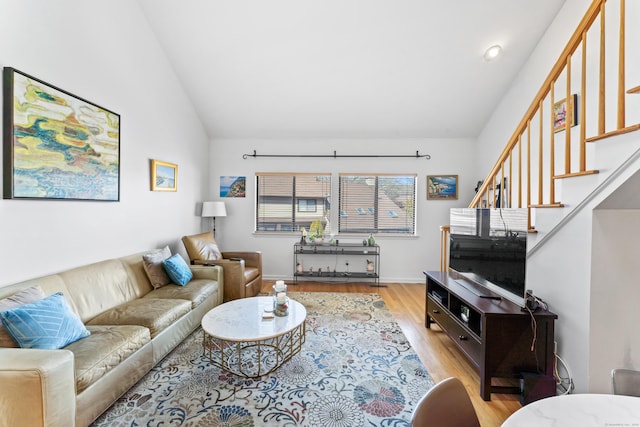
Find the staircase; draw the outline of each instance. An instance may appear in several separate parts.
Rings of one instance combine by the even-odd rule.
[[[640,14],[640,1],[610,0],[593,0],[588,9],[489,173],[483,181],[469,207],[527,208],[529,213],[529,231],[527,265],[527,287],[548,302],[551,310],[558,314],[556,337],[558,353],[570,368],[576,392],[610,393],[609,371],[615,367],[640,368],[640,335],[637,331],[635,314],[640,297],[640,278],[637,273],[640,257],[640,134],[640,88]],[[441,270],[447,270],[449,226],[441,226]]]
[[[590,6],[520,121],[492,169],[479,186],[468,207],[528,208],[528,225],[531,233],[542,232],[545,236],[583,200],[607,182],[607,176],[635,152],[634,143],[623,147],[611,142],[623,135],[640,130],[640,70],[636,69],[628,78],[627,56],[638,57],[640,50],[640,35],[635,28],[640,20],[640,8],[637,1],[631,2],[633,8],[628,9],[625,0],[594,0]],[[448,226],[442,226],[441,269],[446,270]],[[540,235],[530,239],[534,246],[544,238]],[[612,151],[600,145],[617,145]],[[593,176],[605,172],[605,176]],[[627,31],[628,26],[636,32]]]
[[[640,74],[636,73],[634,85],[627,85],[626,56],[640,49],[640,40],[628,40],[626,28],[628,24],[640,22],[640,16],[627,17],[625,0],[594,0],[522,118],[496,163],[482,183],[469,207],[526,207],[530,212],[529,229],[534,232],[535,226],[531,213],[532,209],[564,207],[558,193],[558,183],[566,179],[596,174],[598,170],[588,168],[589,145],[640,129],[640,113],[627,111],[627,98],[640,93]],[[617,49],[610,49],[610,38],[616,42]]]

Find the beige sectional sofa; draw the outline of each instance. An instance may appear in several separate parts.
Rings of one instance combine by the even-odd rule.
[[[46,296],[60,291],[91,334],[58,350],[42,349],[0,348],[0,426],[87,426],[108,408],[178,344],[200,325],[203,315],[212,308],[223,302],[224,289],[222,268],[207,266],[190,266],[194,278],[184,286],[171,284],[154,289],[147,276],[142,261],[143,252],[90,265],[0,288],[0,299],[13,295],[22,290],[38,285]]]

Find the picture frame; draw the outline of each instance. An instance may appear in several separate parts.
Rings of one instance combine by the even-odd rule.
[[[458,175],[427,175],[427,200],[458,200]]]
[[[12,67],[3,67],[3,199],[119,201],[120,195],[120,115]]]
[[[552,115],[553,113],[553,129],[555,133],[565,130],[566,126],[567,106],[567,102],[566,98],[553,104]],[[578,124],[577,99],[577,94],[572,94],[569,99],[569,106],[571,110],[570,119],[570,128]]]
[[[220,176],[220,198],[244,198],[246,195],[246,176]]]
[[[178,165],[171,163],[153,159],[151,161],[151,191],[156,191],[173,192],[177,191],[178,177]]]

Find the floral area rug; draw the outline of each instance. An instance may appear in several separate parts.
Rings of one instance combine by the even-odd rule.
[[[203,355],[202,330],[198,329],[156,366],[137,384],[98,419],[92,426],[329,426],[333,427],[380,426],[407,426],[416,403],[434,383],[379,295],[342,293],[290,292],[289,297],[303,304],[307,310],[306,340],[300,352],[272,374],[254,379],[240,378],[212,366]]]

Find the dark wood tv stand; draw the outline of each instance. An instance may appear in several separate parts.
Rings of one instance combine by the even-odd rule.
[[[554,313],[539,309],[534,312],[536,335],[534,350],[531,349],[534,338],[533,322],[530,313],[507,299],[502,298],[488,290],[481,293],[472,291],[470,286],[465,287],[455,280],[467,279],[454,272],[426,271],[426,302],[425,325],[429,329],[433,321],[437,323],[475,367],[480,373],[480,394],[485,401],[491,400],[491,393],[520,393],[520,385],[513,385],[514,380],[528,374],[532,374],[552,377],[554,373],[554,322],[557,317]],[[545,389],[537,391],[544,397],[555,395],[555,383],[547,381]],[[508,378],[511,385],[498,385],[491,380]]]

